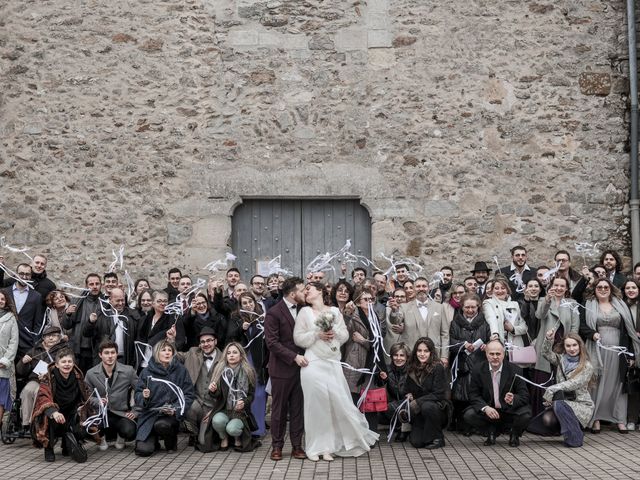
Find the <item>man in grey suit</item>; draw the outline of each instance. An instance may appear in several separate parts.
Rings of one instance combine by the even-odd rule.
[[[131,407],[131,393],[135,388],[138,378],[133,367],[118,362],[118,348],[117,343],[111,340],[103,340],[98,348],[99,355],[101,362],[87,371],[85,380],[91,391],[96,388],[103,404],[107,406],[108,426],[100,425],[102,440],[99,446],[100,450],[108,449],[107,437],[116,437],[115,449],[121,450],[125,448],[125,441],[134,441],[136,434],[136,414]],[[92,401],[96,400],[94,395]]]
[[[389,316],[390,329],[386,333],[391,336],[391,343],[403,342],[412,350],[419,337],[428,337],[433,340],[439,355],[444,365],[448,366],[448,359],[449,331],[450,323],[447,319],[443,305],[436,302],[429,298],[429,284],[426,278],[418,277],[414,282],[416,293],[416,300],[392,306]]]

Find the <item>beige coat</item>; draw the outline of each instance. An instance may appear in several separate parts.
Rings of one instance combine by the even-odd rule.
[[[539,300],[536,315],[540,321],[540,328],[537,336],[534,341],[538,359],[535,366],[536,369],[544,372],[551,373],[551,366],[547,359],[542,355],[542,346],[545,339],[546,332],[551,329],[556,330],[561,324],[565,335],[571,332],[577,333],[579,328],[580,322],[579,314],[575,300],[566,299],[565,305],[561,306],[554,301],[548,302],[544,299]]]
[[[421,337],[429,337],[434,343],[441,359],[448,359],[449,331],[450,322],[447,318],[443,305],[431,300],[427,300],[427,306],[428,312],[426,320],[423,320],[422,316],[417,306],[416,300],[401,305],[397,312],[390,311],[389,318],[391,324],[403,323],[399,319],[404,318],[404,329],[402,333],[398,334],[392,333],[390,325],[386,335],[390,337],[391,343],[404,342],[412,351],[417,340]]]
[[[488,298],[483,303],[482,307],[485,318],[490,327],[491,335],[498,333],[499,339],[503,342],[509,342],[517,346],[524,346],[523,336],[527,334],[527,325],[521,315],[518,302],[509,300],[504,301],[493,298]],[[507,332],[504,327],[505,320],[509,320],[514,325],[514,332]]]

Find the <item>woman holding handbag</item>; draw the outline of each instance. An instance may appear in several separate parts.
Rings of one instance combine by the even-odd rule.
[[[569,281],[563,277],[558,277],[553,279],[545,297],[539,301],[536,315],[540,322],[540,329],[533,342],[537,353],[537,360],[533,370],[532,381],[538,384],[546,384],[552,377],[552,367],[548,360],[543,356],[542,347],[545,340],[544,333],[550,330],[555,331],[554,345],[561,343],[563,338],[569,333],[578,333],[580,321],[577,303],[570,298]],[[544,391],[536,387],[531,387],[530,394],[533,417],[544,410],[543,403],[543,395]]]
[[[422,337],[416,342],[409,361],[406,388],[407,393],[406,397],[410,402],[410,421],[412,428],[409,439],[412,445],[417,448],[437,449],[445,446],[443,430],[448,418],[445,397],[446,384],[445,369],[438,356],[434,343],[430,338]],[[408,419],[407,413],[403,412],[400,417],[403,421]]]
[[[594,370],[587,353],[584,343],[578,334],[571,332],[564,336],[560,343],[556,344],[561,353],[555,353],[552,349],[558,332],[551,329],[546,332],[541,348],[544,358],[555,368],[556,378],[555,385],[548,387],[544,394],[544,400],[549,406],[540,414],[531,421],[528,430],[533,433],[547,436],[563,435],[565,446],[572,447],[582,446],[584,437],[582,429],[586,427],[593,413],[594,404],[588,391],[588,387],[593,375]]]

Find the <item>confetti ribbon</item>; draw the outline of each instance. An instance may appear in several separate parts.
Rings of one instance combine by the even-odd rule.
[[[111,305],[108,301],[100,297],[98,297],[101,310],[104,316],[112,318],[117,327],[121,328],[126,335],[128,330],[124,323],[122,319],[129,320],[126,316],[118,314],[116,310]],[[107,308],[104,308],[106,304]]]
[[[25,253],[31,249],[27,247],[19,248],[13,247],[6,243],[6,239],[5,236],[1,236],[0,239],[0,248],[2,248],[8,251],[15,253],[20,253],[24,255],[32,261],[33,261],[33,259],[29,254]]]
[[[115,271],[118,264],[121,271],[124,264],[124,253],[125,245],[121,244],[117,253],[112,249],[112,254],[114,258],[113,262],[110,265],[107,272],[111,273]]]
[[[180,415],[184,415],[185,407],[186,403],[183,390],[178,386],[174,383],[170,381],[149,376],[150,381],[161,383],[165,385],[176,395],[180,411]]]
[[[225,255],[225,259],[221,259],[213,261],[209,263],[203,267],[204,270],[208,270],[211,274],[221,271],[225,271],[228,267],[229,263],[234,262],[237,258],[233,253],[227,252]]]
[[[90,428],[95,427],[97,428],[100,424],[104,425],[104,429],[109,427],[108,420],[108,410],[106,404],[103,404],[102,400],[96,387],[91,395],[96,397],[98,405],[98,413],[87,418],[82,424],[85,429],[89,435],[91,435]],[[91,397],[87,400],[89,401]]]
[[[142,367],[143,368],[147,366],[150,359],[152,355],[152,346],[146,343],[139,341],[134,341],[135,350],[136,354],[136,363],[138,368]],[[142,362],[140,361],[140,357],[142,357]]]
[[[20,276],[15,272],[2,263],[0,263],[0,269],[1,269],[5,272],[7,276],[25,285],[30,289],[34,289],[32,280],[27,280],[20,278]]]
[[[383,274],[388,277],[393,273],[393,276],[396,277],[397,269],[397,265],[406,265],[409,270],[408,274],[410,278],[414,279],[419,276],[423,269],[423,267],[414,261],[410,259],[406,258],[401,258],[397,260],[392,256],[388,258],[384,253],[380,253],[381,257],[389,262],[390,266]]]
[[[635,357],[634,353],[629,352],[627,347],[623,346],[613,345],[603,345],[600,339],[596,340],[596,345],[600,348],[604,350],[615,352],[619,355],[625,355],[631,357]]]
[[[232,386],[235,381],[235,374],[230,367],[226,367],[222,372],[221,377],[228,387],[230,395],[234,395],[232,397],[234,405],[240,400],[244,400],[247,396],[246,392],[241,389],[235,388]]]
[[[405,408],[407,412],[408,422],[409,424],[411,420],[410,403],[409,398],[405,398],[398,406],[395,410],[390,422],[389,432],[387,438],[388,443],[390,443],[401,411]]]
[[[85,298],[90,294],[89,290],[85,287],[78,287],[71,284],[67,282],[62,281],[58,283],[58,285],[61,289],[64,289],[66,294],[75,298]],[[83,291],[82,295],[78,295],[68,292],[65,291],[68,290],[74,290]]]
[[[547,281],[551,279],[559,270],[561,265],[561,262],[556,262],[555,267],[554,267],[543,274],[543,280]]]
[[[268,262],[267,269],[267,276],[274,275],[278,275],[291,276],[292,272],[288,270],[281,268],[281,255],[279,255]]]
[[[529,380],[523,376],[518,374],[515,374],[515,376],[510,388],[509,391],[511,391],[515,382],[516,377],[521,379],[527,383],[539,388],[546,390],[548,388],[547,385],[554,380],[554,376],[552,374],[548,381],[542,384],[537,384]]]

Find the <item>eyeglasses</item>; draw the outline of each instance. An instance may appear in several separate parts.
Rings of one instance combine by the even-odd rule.
[[[253,282],[252,285],[261,286],[265,286],[265,282]]]
[[[32,277],[32,273],[28,272],[18,272],[17,275],[22,278],[30,278]]]
[[[159,299],[155,300],[155,303],[162,304],[167,304],[168,302],[168,300],[166,299]]]
[[[610,287],[606,285],[601,285],[596,287],[597,290],[601,290],[605,291],[610,290]]]
[[[202,341],[201,339],[199,343],[202,344],[212,343],[216,340],[214,339],[203,339]]]
[[[202,307],[207,305],[207,303],[205,302],[198,302],[194,303],[194,306],[197,307]]]
[[[367,301],[365,302],[373,303],[374,301],[374,299],[370,297],[363,297],[362,296],[361,301]]]

